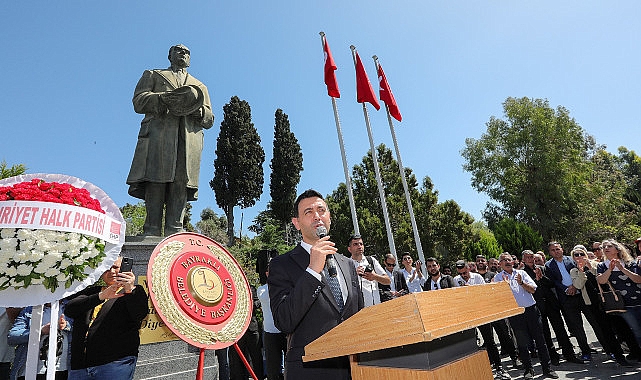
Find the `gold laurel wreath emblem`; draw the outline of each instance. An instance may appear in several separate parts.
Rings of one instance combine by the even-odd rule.
[[[233,260],[225,252],[215,245],[208,245],[207,247],[217,260],[227,269],[236,287],[236,306],[231,316],[220,331],[212,331],[193,322],[188,314],[184,313],[176,303],[171,290],[169,274],[173,260],[182,250],[185,244],[177,241],[172,241],[161,247],[152,267],[152,288],[159,308],[168,323],[183,335],[203,345],[213,345],[217,342],[232,342],[239,338],[249,314],[250,307],[249,289],[241,271]]]

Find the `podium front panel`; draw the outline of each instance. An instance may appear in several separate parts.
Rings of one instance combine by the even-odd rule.
[[[452,362],[466,357],[476,353],[479,351],[476,341],[476,337],[474,329],[470,329],[453,334],[427,342],[423,342],[367,352],[362,353],[355,355],[360,366],[399,368],[423,370],[432,370]]]

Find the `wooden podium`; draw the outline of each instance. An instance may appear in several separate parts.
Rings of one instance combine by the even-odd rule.
[[[364,309],[306,346],[304,362],[350,355],[352,380],[386,380],[409,379],[413,380],[494,379],[486,351],[478,349],[474,327],[521,313],[525,310],[518,306],[507,281],[482,285],[453,288],[411,294]]]

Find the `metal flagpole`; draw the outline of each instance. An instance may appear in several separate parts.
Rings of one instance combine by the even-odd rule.
[[[360,234],[357,217],[355,204],[352,187],[345,151],[341,126],[335,98],[330,96],[332,103],[335,121],[342,160],[348,195],[354,230],[354,234]],[[325,50],[325,32],[320,32],[324,52]]]
[[[386,108],[388,121],[395,150],[398,165],[401,177],[406,199],[408,206],[410,218],[419,259],[424,264],[425,260],[421,242],[415,218],[412,204],[403,166],[395,132],[394,126],[387,103],[385,105]],[[375,54],[373,57],[377,71],[379,66],[377,57]]]
[[[383,189],[377,157],[367,109],[365,102],[363,102],[362,105],[370,144],[371,152],[377,185],[379,192],[384,219],[390,251],[396,258],[396,249],[388,213],[384,189]],[[356,49],[354,45],[351,45],[350,48],[352,51],[354,62],[356,65],[356,58],[355,53]]]

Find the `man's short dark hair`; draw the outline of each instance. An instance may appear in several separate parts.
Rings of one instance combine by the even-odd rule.
[[[559,242],[555,241],[550,241],[548,244],[548,248],[552,246],[553,245],[557,245],[561,246],[561,244]]]
[[[429,257],[424,260],[427,262],[436,262],[434,263],[439,264],[437,259],[434,257]]]
[[[303,199],[312,198],[316,198],[316,197],[324,200],[323,196],[317,191],[312,189],[308,189],[299,195],[296,200],[294,204],[294,209],[293,211],[294,217],[299,217],[298,208],[299,204]]]
[[[348,240],[347,245],[350,246],[352,241],[362,239],[361,235],[359,234],[352,234]]]

